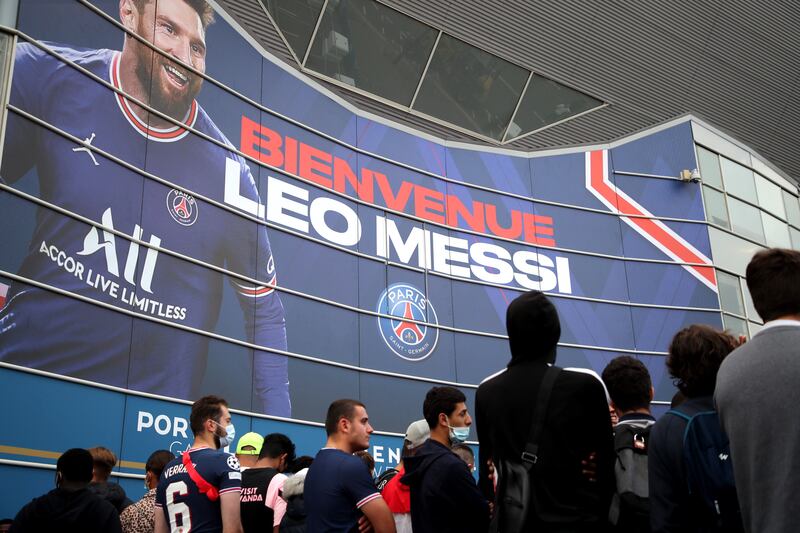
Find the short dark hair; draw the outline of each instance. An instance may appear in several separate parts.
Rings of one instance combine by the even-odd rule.
[[[102,481],[107,480],[117,462],[117,458],[113,452],[107,448],[100,446],[91,448],[88,450],[92,457],[93,461],[93,469],[98,479]]]
[[[309,456],[300,456],[295,459],[290,465],[287,471],[291,473],[296,473],[305,468],[310,467],[313,462],[313,457]]]
[[[433,429],[438,425],[438,414],[443,413],[449,416],[454,412],[458,403],[466,402],[466,397],[459,389],[448,386],[441,386],[430,389],[426,395],[423,405],[423,415],[430,428]]]
[[[646,366],[641,361],[630,356],[620,356],[613,359],[605,368],[602,373],[602,379],[606,386],[610,397],[617,409],[622,412],[649,407],[650,395],[652,384],[651,378]]]
[[[195,436],[199,435],[202,431],[206,420],[210,419],[215,420],[221,416],[221,410],[222,406],[228,407],[227,401],[220,397],[209,395],[201,398],[192,404],[190,418],[190,424],[191,430]]]
[[[280,433],[273,433],[265,436],[258,458],[261,459],[268,458],[275,459],[287,453],[287,464],[291,464],[295,459],[295,445],[288,436]]]
[[[199,16],[204,30],[211,24],[214,22],[214,12],[212,6],[205,0],[182,0],[195,10]],[[132,0],[137,9],[140,13],[146,4],[155,1],[153,0]]]
[[[168,463],[175,459],[175,455],[169,450],[157,450],[152,453],[147,460],[145,467],[146,472],[152,472],[157,477],[159,477]]]
[[[79,448],[74,448],[68,450],[61,455],[57,461],[57,472],[61,473],[63,479],[68,482],[88,484],[92,480],[93,460],[91,453],[88,450]]]
[[[746,268],[746,279],[748,288],[757,312],[764,321],[770,321],[786,315],[800,314],[800,252],[793,250],[774,248],[761,251],[755,254]]]
[[[370,472],[371,473],[375,470],[375,461],[371,454],[366,450],[362,450],[354,453],[354,455],[360,458],[365,464]]]
[[[328,436],[336,434],[339,420],[343,418],[351,421],[355,415],[355,408],[358,406],[366,408],[361,401],[350,399],[340,399],[331,403],[327,412],[325,424],[326,433]]]
[[[451,447],[451,450],[458,456],[467,463],[474,466],[475,458],[474,453],[471,447],[464,443],[457,443]]]
[[[675,384],[687,398],[691,398],[713,394],[719,368],[723,360],[736,346],[737,341],[733,336],[726,332],[719,331],[707,325],[693,325],[679,331],[672,340],[669,349],[666,364],[671,376],[675,379]]]

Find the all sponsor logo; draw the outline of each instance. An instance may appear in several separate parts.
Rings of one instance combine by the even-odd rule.
[[[429,357],[435,349],[439,334],[438,328],[419,323],[415,321],[438,325],[438,319],[433,306],[424,293],[412,285],[405,283],[396,283],[389,286],[381,295],[378,301],[377,311],[384,315],[389,315],[396,318],[378,317],[378,324],[379,331],[384,341],[393,352],[403,359],[410,361],[419,361]]]
[[[198,215],[198,206],[194,198],[190,195],[176,189],[173,189],[168,193],[166,201],[168,210],[173,219],[180,224],[184,226],[191,226],[196,222]]]

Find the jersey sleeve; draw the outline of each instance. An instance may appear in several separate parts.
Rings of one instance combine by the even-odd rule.
[[[154,503],[155,507],[159,508],[163,508],[165,505],[165,495],[166,483],[162,472],[162,477],[161,477],[157,486],[156,491]]]
[[[282,350],[287,349],[284,309],[278,293],[274,288],[277,281],[277,271],[265,225],[246,218],[240,218],[242,230],[245,234],[232,239],[232,246],[227,259],[230,270],[255,278],[259,283],[253,283],[237,278],[231,280],[243,312],[248,341],[261,346]],[[254,378],[255,400],[261,411],[268,414],[287,417],[292,416],[288,388],[288,361],[286,356],[263,350],[255,352],[254,363]],[[241,168],[240,193],[255,202],[260,202],[254,179],[246,162],[239,157]]]
[[[231,492],[241,492],[241,473],[238,461],[233,454],[222,453],[219,462],[219,466],[216,485],[218,489],[219,494],[223,494]]]
[[[359,458],[354,461],[346,461],[342,468],[341,479],[348,480],[345,485],[354,503],[355,507],[359,509],[368,503],[376,499],[381,497],[380,493],[374,483],[365,464]]]
[[[46,97],[47,89],[59,68],[58,61],[30,43],[21,43],[16,46],[14,65],[9,104],[44,120],[48,120],[44,113],[43,101]],[[9,109],[3,151],[4,155],[1,174],[4,181],[8,183],[15,182],[34,166],[39,144],[38,127],[32,122]]]

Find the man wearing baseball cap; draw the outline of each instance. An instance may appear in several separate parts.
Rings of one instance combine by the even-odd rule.
[[[240,470],[244,471],[255,466],[262,448],[264,440],[262,436],[254,432],[249,432],[240,437],[236,449],[236,456],[240,464]]]
[[[396,527],[397,533],[411,533],[410,496],[410,487],[399,482],[404,473],[403,459],[414,454],[417,448],[430,438],[430,427],[425,419],[421,419],[410,424],[407,429],[401,454],[401,460],[396,469],[388,469],[378,481],[378,488],[382,491],[382,495],[393,515]]]

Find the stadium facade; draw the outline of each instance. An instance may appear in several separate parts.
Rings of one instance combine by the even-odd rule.
[[[480,380],[503,369],[509,357],[504,325],[505,307],[521,291],[539,289],[551,296],[563,321],[557,364],[600,372],[612,357],[628,353],[646,362],[656,387],[655,410],[661,412],[675,391],[664,365],[668,342],[680,327],[701,322],[750,336],[762,326],[747,292],[743,270],[753,251],[772,246],[800,249],[797,156],[785,149],[789,119],[779,116],[763,130],[745,98],[735,104],[724,88],[705,96],[690,76],[684,93],[652,73],[637,46],[614,39],[603,74],[587,57],[593,45],[590,37],[566,51],[544,36],[550,20],[577,33],[590,29],[583,8],[496,6],[496,16],[476,26],[479,3],[412,2],[227,0],[213,4],[213,24],[181,0],[161,0],[149,17],[131,18],[130,2],[103,0],[23,0],[3,4],[0,38],[2,126],[0,297],[0,379],[15,429],[0,436],[0,472],[5,480],[0,515],[8,515],[50,486],[56,457],[68,447],[107,446],[122,459],[116,475],[133,498],[140,494],[145,458],[155,449],[183,450],[191,443],[187,407],[198,394],[218,394],[230,401],[238,434],[285,432],[298,442],[298,453],[312,454],[325,442],[321,424],[328,402],[344,396],[363,400],[376,430],[371,448],[379,470],[397,463],[403,429],[421,415],[421,398],[435,383],[459,386],[472,402]],[[775,71],[774,106],[790,118],[798,109],[781,88],[782,47],[768,43],[763,69]],[[690,71],[690,60],[709,63],[706,51],[692,39],[668,65],[677,72]],[[631,16],[632,6],[617,19],[646,35],[650,19]],[[739,91],[770,88],[743,78]],[[676,11],[664,15],[676,26],[688,17]],[[627,63],[628,84],[613,81]],[[707,13],[697,12],[691,20],[701,29]],[[728,60],[751,61],[728,49]],[[510,37],[497,20],[516,30]]]

